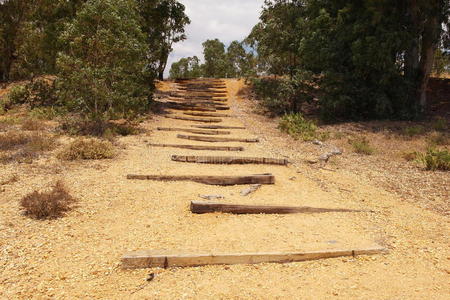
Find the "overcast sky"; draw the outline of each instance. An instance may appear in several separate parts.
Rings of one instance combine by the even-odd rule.
[[[202,44],[205,40],[210,39],[218,38],[227,45],[234,40],[242,40],[249,34],[253,26],[257,23],[261,9],[264,0],[178,0],[186,6],[186,13],[191,20],[191,24],[187,28],[187,40],[174,45],[174,50],[170,56],[165,73],[167,77],[172,62],[176,61],[183,57],[193,56],[196,55],[202,59]]]

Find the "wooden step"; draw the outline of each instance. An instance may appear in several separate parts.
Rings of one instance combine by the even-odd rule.
[[[240,138],[229,138],[209,137],[196,136],[188,135],[184,135],[178,134],[176,138],[185,139],[198,141],[211,142],[237,142],[254,143],[259,142],[259,139],[255,138],[246,138],[248,139]]]
[[[305,261],[331,258],[364,255],[370,255],[386,253],[388,250],[378,245],[365,248],[331,249],[312,251],[273,252],[247,253],[205,253],[201,254],[189,253],[172,254],[153,251],[149,250],[145,251],[139,251],[126,254],[122,257],[121,264],[123,269],[156,268],[183,267],[188,267],[210,265],[258,264],[259,263],[285,263]]]
[[[232,185],[262,184],[275,184],[275,177],[271,174],[266,174],[243,176],[198,176],[194,175],[178,176],[151,175],[132,175],[127,175],[127,179],[145,180],[162,181],[190,181],[204,184],[213,185],[219,185],[223,186]]]
[[[221,213],[242,214],[277,214],[316,213],[343,212],[363,212],[360,210],[347,209],[333,208],[320,208],[310,207],[302,206],[304,207],[284,206],[272,206],[250,205],[225,204],[221,203],[192,201],[190,206],[191,212],[199,214],[221,212]]]
[[[222,151],[244,151],[244,148],[242,147],[221,146],[213,146],[193,145],[189,145],[169,144],[148,144],[148,146],[159,147],[163,147],[178,148],[182,149],[199,150],[203,150]]]
[[[289,160],[285,159],[263,158],[253,157],[236,157],[214,156],[190,156],[172,155],[171,158],[172,161],[183,162],[195,163],[216,164],[259,164],[282,165],[287,165]]]
[[[228,135],[232,133],[229,131],[209,130],[196,129],[178,128],[173,128],[157,127],[157,130],[160,131],[175,131],[193,133],[197,134],[210,135]]]
[[[183,116],[167,116],[167,115],[163,117],[167,118],[181,120],[188,121],[192,121],[208,123],[218,123],[222,122],[222,119],[203,118],[181,117]]]
[[[184,115],[196,116],[209,117],[231,117],[231,115],[229,114],[216,113],[212,113],[194,112],[185,112]]]
[[[234,126],[216,125],[192,125],[190,126],[196,128],[213,129],[246,129],[245,127],[239,126]]]

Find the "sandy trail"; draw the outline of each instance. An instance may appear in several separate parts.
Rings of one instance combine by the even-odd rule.
[[[300,161],[299,154],[289,147],[289,141],[279,141],[268,134],[264,135],[265,124],[240,109],[243,100],[236,95],[242,83],[234,80],[227,80],[232,118],[224,118],[223,125],[246,126],[247,130],[232,130],[230,137],[262,137],[262,143],[210,143],[214,145],[245,146],[245,152],[197,151],[183,149],[148,147],[152,143],[204,145],[208,143],[177,139],[178,132],[155,131],[156,127],[187,127],[196,123],[157,116],[143,124],[150,134],[122,138],[120,142],[126,149],[112,161],[65,164],[55,173],[51,169],[44,175],[35,176],[32,167],[23,172],[22,182],[12,186],[0,196],[4,198],[0,205],[0,296],[9,299],[47,298],[68,299],[80,298],[115,299],[131,298],[137,299],[321,299],[333,297],[345,299],[421,299],[425,298],[446,299],[450,293],[449,275],[448,218],[400,201],[392,195],[353,174],[325,171],[312,171]],[[391,250],[385,255],[340,258],[298,263],[222,266],[124,271],[119,266],[120,256],[128,251],[151,249],[190,252],[251,252],[328,249],[371,246],[375,243],[383,244]],[[79,207],[65,218],[55,221],[33,221],[18,214],[18,201],[22,195],[62,176],[79,200]],[[309,206],[374,210],[376,213],[340,213],[284,215],[240,215],[216,214],[194,215],[189,212],[190,200],[200,200],[198,194],[219,194],[226,198],[220,202],[231,203]],[[247,186],[218,187],[186,182],[129,181],[124,177],[128,174],[195,175],[249,175],[271,172],[276,176],[276,185],[263,187],[245,198],[238,193]],[[255,165],[209,165],[174,162],[169,159],[173,155],[227,155],[288,158],[295,163],[289,166]],[[148,283],[144,280],[150,272],[156,273],[155,279]],[[52,160],[40,162],[42,167],[59,164]],[[18,172],[12,166],[5,172]]]

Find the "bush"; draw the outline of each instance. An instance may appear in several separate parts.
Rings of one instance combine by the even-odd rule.
[[[114,157],[114,147],[110,142],[92,138],[88,139],[84,138],[79,138],[66,147],[63,151],[59,153],[58,158],[65,160],[77,160],[81,159],[85,160],[96,159],[109,159]]]
[[[441,133],[434,134],[429,137],[428,139],[428,143],[431,148],[438,146],[444,146],[449,145],[450,141],[449,135],[441,132]]]
[[[434,120],[433,124],[432,124],[434,129],[438,131],[443,131],[447,130],[448,127],[447,122],[444,118],[436,118],[438,119]]]
[[[409,137],[413,137],[414,136],[423,134],[425,131],[424,127],[420,125],[415,125],[417,126],[412,126],[404,128],[403,130],[403,134]]]
[[[0,155],[0,162],[3,163],[17,162],[22,163],[32,163],[33,159],[37,158],[43,152],[53,150],[56,144],[56,140],[54,136],[40,133],[27,134],[20,132],[14,132],[12,131],[0,136],[0,150],[10,151]]]
[[[27,119],[22,123],[22,127],[21,125],[22,130],[33,131],[37,131],[42,130],[46,128],[46,125],[41,121],[40,121],[33,119]]]
[[[59,55],[57,62],[59,73],[57,84],[61,99],[69,110],[80,112],[86,118],[97,121],[104,121],[118,117],[127,118],[147,110],[149,106],[150,85],[153,77],[149,72],[147,38],[141,29],[136,0],[92,0],[84,3],[74,19],[67,27],[66,31],[61,35],[61,42],[67,45],[66,50]]]
[[[21,199],[20,204],[26,215],[36,219],[52,219],[60,217],[70,210],[75,201],[75,200],[70,194],[62,181],[57,181],[51,190],[47,192],[42,192],[34,191]]]
[[[358,138],[349,140],[349,144],[352,145],[354,152],[361,154],[368,155],[372,155],[375,151],[373,147],[370,144],[369,140],[365,137],[360,137]]]
[[[425,153],[420,155],[419,160],[424,163],[427,170],[429,170],[436,171],[434,170],[450,171],[450,152],[447,150],[430,149]]]
[[[55,80],[51,79],[39,78],[32,81],[26,85],[28,95],[28,99],[26,99],[26,103],[32,108],[46,106],[51,106],[58,105],[57,89],[56,88]]]
[[[29,92],[27,88],[23,85],[17,85],[13,87],[9,91],[8,95],[8,99],[9,105],[17,105],[26,103],[29,97]]]
[[[280,121],[279,126],[280,130],[287,133],[296,139],[301,138],[305,141],[310,141],[318,137],[316,132],[317,128],[314,122],[306,119],[299,113],[292,113],[284,115]]]
[[[305,102],[312,101],[311,88],[298,79],[276,78],[253,78],[251,81],[251,86],[257,100],[261,101],[262,106],[275,115],[280,115],[300,111],[301,105]]]

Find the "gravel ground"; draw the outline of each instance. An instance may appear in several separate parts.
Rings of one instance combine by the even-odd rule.
[[[176,132],[154,131],[156,127],[185,127],[193,123],[156,116],[142,125],[148,132],[140,135],[120,138],[119,142],[123,149],[117,158],[105,161],[61,163],[52,156],[45,157],[31,165],[2,165],[2,178],[18,173],[20,181],[0,187],[0,298],[9,299],[124,299],[318,299],[339,298],[376,299],[447,299],[450,291],[449,277],[450,267],[448,240],[449,226],[446,216],[405,201],[368,178],[344,168],[331,170],[312,167],[303,161],[314,152],[299,151],[296,142],[278,132],[268,120],[249,111],[247,102],[236,95],[242,83],[231,79],[227,84],[234,118],[226,118],[225,125],[245,125],[248,130],[236,130],[235,137],[261,137],[259,144],[216,143],[220,145],[244,146],[246,151],[235,155],[289,158],[292,162],[290,166],[236,165],[207,165],[172,162],[169,155],[227,155],[231,153],[148,147],[149,143],[205,144],[201,142],[176,139]],[[369,246],[376,243],[389,247],[389,254],[283,264],[270,264],[139,270],[122,270],[119,263],[121,255],[129,251],[148,249],[208,252],[233,252],[311,250]],[[302,205],[373,210],[373,213],[335,213],[304,215],[224,215],[220,214],[192,215],[188,211],[190,200],[200,200],[198,194],[217,194],[225,196],[224,202],[230,203]],[[20,198],[31,191],[50,184],[60,178],[64,179],[79,202],[77,208],[62,219],[51,221],[35,221],[21,215],[18,204]],[[247,186],[219,187],[187,182],[128,181],[126,174],[214,175],[258,174],[272,172],[277,178],[276,185],[263,187],[245,198],[238,193]],[[149,273],[156,273],[154,280],[146,282]]]

